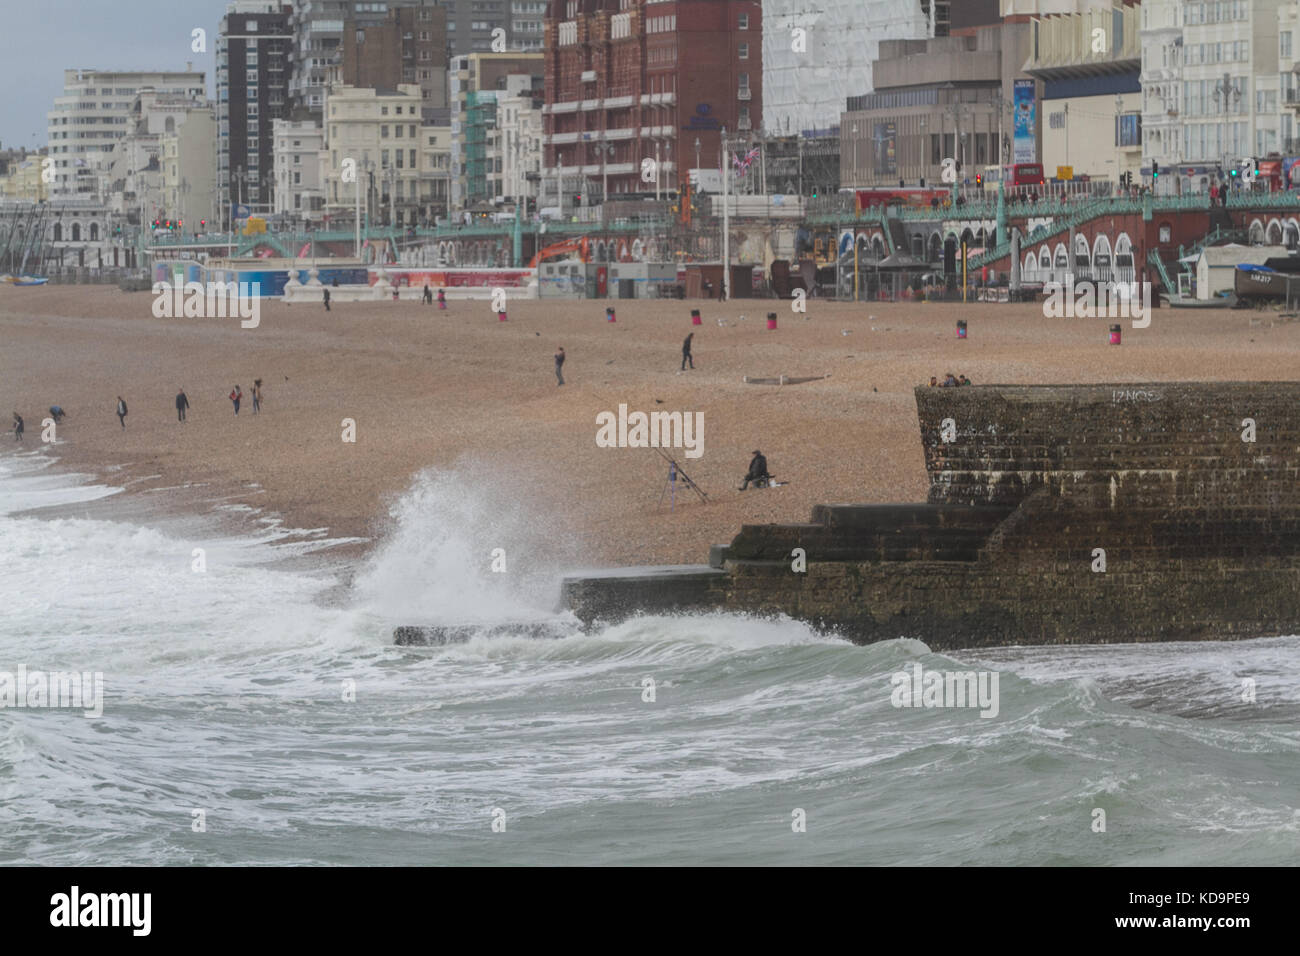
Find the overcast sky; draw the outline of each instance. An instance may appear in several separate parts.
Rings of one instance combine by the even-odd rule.
[[[187,60],[206,75],[208,91],[212,96],[215,63],[214,50],[220,19],[226,8],[226,0],[36,0],[32,2],[2,0],[0,10],[4,42],[0,62],[0,140],[4,148],[46,146],[46,115],[62,92],[64,69],[184,70]],[[207,53],[191,53],[191,31],[197,27],[207,30]]]

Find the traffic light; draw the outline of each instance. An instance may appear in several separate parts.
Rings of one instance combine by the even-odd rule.
[[[1159,166],[1158,162],[1153,161],[1152,166],[1152,176],[1153,182],[1158,179],[1159,173]]]
[[[574,203],[575,207],[582,207],[582,197],[581,193],[575,193],[574,198]]]
[[[983,184],[983,179],[982,174],[977,173],[975,179],[975,183],[978,188],[982,188]]]
[[[1237,178],[1239,174],[1239,170],[1235,166],[1230,169],[1229,173],[1229,177],[1233,179]]]
[[[206,220],[204,219],[205,220],[200,220],[200,224],[201,228],[205,229],[206,227]]]

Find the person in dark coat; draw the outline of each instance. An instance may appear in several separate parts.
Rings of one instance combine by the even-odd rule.
[[[691,351],[692,345],[693,333],[688,334],[682,345],[682,364],[681,369],[685,370],[689,361],[690,369],[694,369],[692,353]]]
[[[13,429],[16,441],[22,442],[25,428],[23,418],[15,411],[13,415],[14,424]]]
[[[330,293],[329,288],[323,288],[323,299],[325,308],[328,313],[330,310]]]
[[[565,352],[563,347],[557,347],[557,351],[555,354],[555,372],[557,379],[557,385],[561,386],[565,384],[562,373],[562,368],[566,358]]]
[[[187,396],[182,387],[178,392],[175,399],[175,404],[178,415],[178,421],[182,422],[186,422],[186,411],[190,406]]]
[[[739,490],[744,491],[751,482],[765,481],[771,478],[767,470],[767,463],[766,459],[759,450],[755,450],[746,476]]]
[[[125,427],[124,419],[128,413],[127,405],[120,394],[117,399],[116,413],[120,421],[123,430]]]

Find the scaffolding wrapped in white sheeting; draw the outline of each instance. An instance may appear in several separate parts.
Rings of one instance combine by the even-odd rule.
[[[825,130],[838,125],[848,97],[872,92],[872,64],[878,55],[880,41],[895,39],[925,39],[933,36],[931,23],[922,0],[763,0],[763,128],[771,133],[792,134],[807,130]]]

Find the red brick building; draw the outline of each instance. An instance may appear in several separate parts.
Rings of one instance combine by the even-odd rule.
[[[545,25],[544,169],[552,171],[561,165],[566,176],[582,175],[590,180],[589,193],[597,193],[603,171],[608,177],[610,194],[654,191],[654,181],[643,182],[642,161],[659,157],[662,189],[676,188],[696,164],[696,140],[701,168],[717,169],[722,128],[726,128],[731,149],[737,152],[758,130],[762,115],[762,16],[760,0],[550,0]]]

